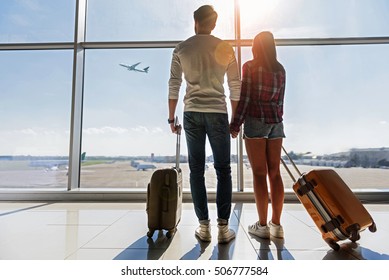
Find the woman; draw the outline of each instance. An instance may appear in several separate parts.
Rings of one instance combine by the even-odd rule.
[[[259,220],[248,228],[248,232],[262,238],[270,238],[270,235],[279,238],[283,238],[284,234],[280,221],[284,200],[284,188],[280,172],[280,161],[283,137],[285,137],[283,125],[283,104],[285,88],[285,69],[277,60],[275,41],[271,32],[261,32],[255,37],[252,48],[253,60],[248,61],[243,65],[241,95],[230,129],[233,138],[237,137],[240,127],[244,121],[244,140],[247,153],[252,169],[254,185],[254,193]],[[270,198],[272,209],[271,221],[267,222],[269,196],[267,177],[270,185]]]

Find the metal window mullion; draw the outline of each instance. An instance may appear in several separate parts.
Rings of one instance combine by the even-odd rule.
[[[72,91],[71,116],[70,133],[69,161],[68,184],[68,190],[76,189],[80,187],[81,149],[82,143],[82,130],[83,96],[84,77],[85,57],[85,48],[81,45],[85,40],[86,10],[87,0],[76,0],[75,32],[73,53],[73,68]]]
[[[237,192],[244,192],[244,185],[243,162],[243,150],[242,129],[237,138],[237,165]],[[235,0],[235,44],[236,54],[239,72],[241,72],[241,68],[242,64],[241,59],[241,48],[242,50],[241,41],[241,36],[240,13],[240,9],[239,0]]]
[[[332,45],[352,45],[375,44],[389,44],[389,37],[347,37],[343,38],[308,38],[286,39],[276,39],[277,45],[284,46],[309,46]]]
[[[4,44],[0,44],[0,51],[15,51],[22,50],[20,51],[41,50],[68,50],[73,49],[73,43],[69,42],[54,42],[52,43],[18,43]]]
[[[315,46],[338,45],[363,45],[367,44],[371,45],[380,44],[389,44],[389,37],[351,37],[347,38],[315,38],[275,39],[277,46]],[[82,42],[81,44],[83,48],[88,49],[128,49],[151,48],[173,48],[182,41],[107,41],[105,42]],[[239,35],[239,38],[232,40],[225,40],[233,46],[236,47],[252,47],[252,39],[241,39],[240,32],[234,36]],[[1,43],[0,48],[1,50]]]

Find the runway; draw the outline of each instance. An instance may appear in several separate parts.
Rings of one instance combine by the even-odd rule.
[[[117,161],[115,162],[92,164],[86,164],[81,167],[80,184],[80,188],[129,188],[146,189],[148,183],[154,170],[138,171],[132,166],[130,161]],[[4,162],[0,166],[0,188],[34,188],[67,189],[68,178],[66,169],[60,169],[53,171],[49,169],[40,167],[29,167],[27,162],[12,162],[12,166],[6,166]],[[374,190],[389,189],[389,169],[357,168],[335,168],[335,170],[353,190]],[[206,185],[209,190],[215,190],[216,184],[216,174],[211,162],[205,173]],[[244,191],[252,191],[252,178],[251,169],[243,166],[244,186]],[[183,173],[184,189],[189,189],[189,170],[187,162],[180,165]],[[280,166],[285,188],[291,188],[293,183],[283,166]],[[237,164],[233,162],[232,167],[233,190],[235,190],[237,185]],[[300,165],[299,168],[302,172],[306,172],[314,168],[331,168],[329,167],[323,167]],[[174,164],[166,163],[152,163],[158,168],[170,168]]]

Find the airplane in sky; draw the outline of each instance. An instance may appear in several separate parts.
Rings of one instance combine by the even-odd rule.
[[[147,73],[148,73],[149,67],[149,66],[142,69],[139,69],[135,67],[137,66],[142,62],[138,62],[138,63],[132,65],[128,65],[120,63],[119,65],[126,68],[128,69],[126,70],[133,71]]]

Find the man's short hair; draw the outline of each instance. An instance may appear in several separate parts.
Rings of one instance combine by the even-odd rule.
[[[209,5],[203,5],[194,12],[194,20],[198,22],[201,25],[205,27],[213,27],[216,23],[216,22],[218,15],[216,11],[214,10],[213,6]]]

